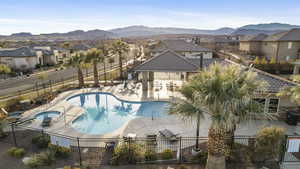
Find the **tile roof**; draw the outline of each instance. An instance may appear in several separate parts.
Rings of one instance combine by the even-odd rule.
[[[198,59],[192,59],[184,57],[173,51],[169,50],[168,50],[163,53],[150,59],[134,68],[134,71],[140,72],[143,71],[151,71],[174,72],[196,72],[199,68],[200,64],[200,60]],[[254,68],[251,69],[257,73],[257,78],[264,81],[268,83],[267,90],[267,92],[272,93],[276,93],[280,91],[283,87],[289,86],[293,86],[296,84],[292,82],[282,78]],[[229,64],[234,64],[238,65],[240,64],[227,60],[226,60],[219,58],[214,58],[210,59],[203,59],[203,66],[206,67],[214,63]]]
[[[270,74],[266,72],[256,69],[253,70],[256,72],[257,72],[258,79],[262,80],[268,83],[267,90],[268,92],[273,93],[277,93],[283,88],[289,86],[295,86],[296,84],[290,81],[284,79],[275,75]]]
[[[36,51],[28,47],[22,47],[20,48],[16,48],[4,49],[0,49],[0,57],[32,57],[36,56]]]
[[[240,41],[254,41],[252,42],[257,41],[262,41],[268,37],[268,35],[267,34],[259,33],[261,34],[253,35],[248,35],[243,37]]]
[[[296,29],[292,29],[288,31],[276,33],[269,36],[265,39],[262,41],[300,41],[300,29],[298,28],[294,28]]]
[[[196,65],[190,62],[189,60],[173,51],[169,50],[166,50],[166,51],[154,57],[139,65],[134,68],[135,71],[156,71],[169,72],[167,71],[176,72],[196,72],[199,67]]]
[[[194,44],[193,43],[189,43],[183,40],[175,39],[177,40],[171,39],[167,39],[169,40],[162,40],[158,47],[152,50],[158,52],[166,51],[164,50],[169,49],[178,52],[197,52],[210,52],[211,50],[202,47]]]
[[[266,72],[260,70],[255,68],[252,68],[250,69],[257,73],[257,78],[260,80],[264,81],[268,84],[266,88],[267,92],[272,93],[277,93],[283,88],[289,86],[293,86],[297,85],[293,82],[280,77]],[[236,64],[240,65],[240,64],[227,60],[225,61],[229,63],[230,64]]]

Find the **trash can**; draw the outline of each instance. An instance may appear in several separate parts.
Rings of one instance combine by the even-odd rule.
[[[298,111],[289,111],[287,112],[287,116],[286,120],[287,124],[292,125],[297,125],[300,115]]]

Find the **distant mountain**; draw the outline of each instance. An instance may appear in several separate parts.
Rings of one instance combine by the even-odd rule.
[[[54,39],[58,39],[63,38],[73,40],[92,40],[107,39],[115,37],[116,36],[112,33],[107,31],[101,30],[95,29],[97,30],[82,31],[84,30],[77,30],[65,33],[57,33],[45,34],[41,34],[40,36]]]
[[[250,29],[238,29],[231,34],[232,35],[254,35],[262,33],[265,34],[271,34],[283,31],[281,30],[266,30]]]
[[[213,35],[230,34],[235,30],[231,28],[223,28],[215,30],[211,30],[191,29],[183,28],[163,27],[156,27],[136,26],[130,26],[128,27],[120,28],[109,30],[107,30],[121,37],[143,36],[161,35],[164,34],[209,34]]]
[[[20,33],[16,33],[9,36],[1,36],[0,34],[0,40],[6,40],[21,41],[25,41],[29,40],[34,41],[63,41],[82,40],[97,40],[108,39],[116,37],[117,36],[112,33],[107,31],[101,30],[95,29],[97,30],[82,31],[84,30],[77,30],[65,33],[54,33],[44,34],[34,35],[30,33],[24,32]]]
[[[147,36],[166,35],[183,34],[222,35],[252,35],[261,33],[270,34],[294,28],[300,28],[300,26],[296,25],[285,24],[277,23],[270,23],[266,24],[246,25],[236,29],[226,27],[214,30],[197,29],[193,29],[170,27],[156,27],[136,26],[132,26],[114,29],[108,30],[107,31],[98,29],[86,31],[81,30],[77,30],[65,33],[52,33],[36,35],[32,35],[31,33],[27,32],[16,33],[9,36],[0,36],[0,40],[26,41],[30,40],[33,41],[61,41],[84,40],[96,40],[116,38],[125,37],[136,37]]]
[[[238,28],[241,29],[249,29],[262,30],[269,31],[284,30],[288,30],[294,28],[300,28],[300,25],[294,25],[278,23],[268,23],[264,24],[258,24],[246,25],[242,27]]]
[[[11,35],[11,36],[18,37],[28,37],[32,36],[32,34],[28,32],[19,32],[21,33],[16,33]]]

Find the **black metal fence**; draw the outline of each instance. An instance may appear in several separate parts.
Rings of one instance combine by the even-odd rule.
[[[11,124],[10,129],[6,138],[0,140],[0,142],[5,142],[10,145],[24,148],[26,150],[34,152],[40,152],[39,148],[31,141],[37,137],[44,136],[50,139],[54,136],[58,138],[62,138],[68,141],[69,144],[70,156],[61,162],[63,164],[72,164],[93,166],[106,165],[129,164],[165,163],[169,164],[188,163],[192,163],[205,164],[207,156],[207,137],[177,137],[173,139],[152,135],[142,138],[130,138],[126,137],[120,138],[80,138],[72,137],[26,127],[25,125],[17,125]],[[255,138],[247,136],[235,136],[233,140],[233,145],[231,148],[231,153],[227,160],[227,164],[237,166],[237,165],[250,166],[254,164],[260,166],[266,166],[279,165],[280,162],[285,162],[290,161],[299,162],[300,157],[292,153],[293,157],[288,155],[292,154],[287,152],[287,144],[282,144],[282,148],[277,158],[256,158],[260,155],[255,150]],[[196,140],[198,140],[198,148],[203,152],[199,155],[194,155],[196,147]]]

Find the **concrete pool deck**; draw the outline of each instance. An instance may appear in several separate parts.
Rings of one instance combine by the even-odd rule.
[[[49,103],[24,113],[24,117],[32,117],[38,113],[46,111],[59,111],[62,113],[58,118],[54,119],[50,127],[46,128],[41,128],[41,120],[35,120],[30,124],[25,125],[29,127],[41,130],[42,129],[46,132],[59,134],[75,138],[119,138],[130,133],[135,133],[139,137],[144,137],[148,134],[158,134],[160,130],[167,129],[180,136],[185,137],[194,137],[196,131],[194,120],[184,121],[175,115],[161,118],[154,118],[153,120],[150,118],[137,118],[130,121],[123,125],[122,127],[111,133],[102,135],[95,135],[80,133],[71,126],[72,121],[83,113],[84,109],[78,106],[71,105],[66,99],[72,96],[83,93],[92,92],[108,92],[123,100],[134,101],[158,101],[168,101],[173,98],[180,97],[180,95],[176,92],[163,91],[165,90],[162,86],[158,91],[153,90],[146,93],[142,91],[140,82],[133,87],[132,86],[134,85],[129,83],[129,89],[123,90],[123,84],[98,88],[91,88],[72,90],[59,94],[53,101]],[[296,133],[300,134],[300,126],[290,126],[281,121],[270,121],[259,120],[250,122],[239,124],[236,131],[236,135],[254,136],[262,126],[280,126],[286,129],[286,134],[292,135]],[[205,116],[205,119],[201,120],[200,125],[200,137],[207,137],[210,120],[208,116]]]

